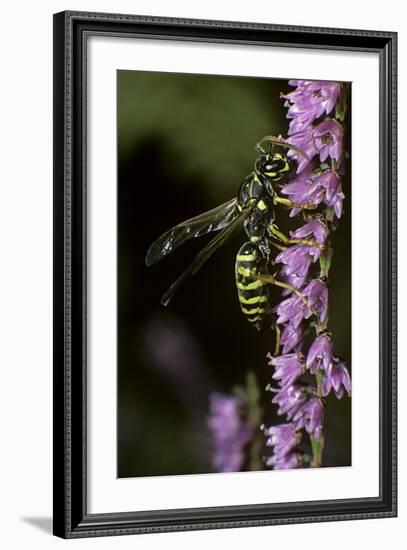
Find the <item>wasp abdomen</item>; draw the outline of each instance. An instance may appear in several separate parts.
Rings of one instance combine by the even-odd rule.
[[[259,280],[253,278],[249,273],[254,269],[258,270],[264,261],[256,245],[250,242],[245,242],[237,253],[235,270],[238,295],[241,309],[250,323],[260,330],[261,325],[266,307],[267,298],[265,285]]]

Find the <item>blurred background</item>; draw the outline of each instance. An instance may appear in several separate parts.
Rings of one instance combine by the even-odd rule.
[[[237,298],[234,276],[235,254],[245,238],[242,230],[237,232],[204,266],[195,277],[190,278],[167,308],[160,305],[160,297],[214,235],[193,239],[154,267],[147,268],[144,259],[149,245],[166,230],[178,223],[212,208],[236,196],[240,183],[252,170],[256,154],[253,146],[264,134],[286,134],[288,125],[280,93],[290,90],[287,80],[256,78],[117,71],[118,157],[118,477],[204,473],[213,471],[211,460],[212,447],[207,425],[209,395],[214,391],[230,393],[237,385],[244,387],[248,371],[254,373],[260,390],[260,403],[265,424],[278,421],[271,401],[272,395],[263,389],[271,380],[272,368],[267,365],[266,354],[274,347],[274,335],[267,320],[262,331],[257,332],[242,315]],[[351,281],[350,176],[343,180],[345,213],[338,230],[331,236],[335,253],[330,275],[330,325],[337,353],[351,369]],[[345,397],[341,401],[327,397],[324,466],[342,466],[351,464],[351,400]],[[287,211],[280,209],[278,215],[278,226],[285,232],[300,225],[300,219],[289,219]]]

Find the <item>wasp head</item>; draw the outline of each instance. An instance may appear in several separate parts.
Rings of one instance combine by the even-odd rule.
[[[268,190],[273,194],[274,190],[272,189],[273,183],[278,182],[282,183],[288,180],[293,175],[293,166],[285,151],[276,151],[275,149],[269,153],[260,154],[255,163],[255,171],[265,183]]]
[[[285,183],[292,177],[295,172],[295,168],[292,161],[289,159],[287,154],[289,150],[295,151],[300,156],[307,158],[305,154],[295,146],[284,141],[282,137],[268,136],[264,136],[256,145],[256,150],[259,154],[255,164],[255,169],[256,173],[263,182],[271,195],[275,194],[273,184],[276,182]],[[269,145],[268,153],[261,145],[266,141]]]

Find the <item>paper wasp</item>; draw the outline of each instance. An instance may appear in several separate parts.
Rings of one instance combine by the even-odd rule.
[[[280,232],[275,224],[275,207],[280,205],[291,208],[314,209],[312,204],[297,204],[286,198],[279,196],[276,184],[283,184],[293,175],[295,168],[293,161],[285,154],[290,149],[301,155],[305,156],[299,149],[273,136],[265,136],[257,143],[255,148],[258,154],[254,167],[254,171],[244,179],[236,197],[209,211],[181,223],[168,230],[151,245],[146,256],[147,267],[154,265],[189,239],[195,238],[216,231],[220,231],[198,254],[189,266],[171,286],[161,299],[161,303],[166,306],[189,275],[195,275],[203,265],[228,239],[242,224],[248,239],[237,252],[235,269],[236,283],[240,305],[249,322],[259,330],[266,310],[267,296],[267,283],[286,288],[303,298],[297,289],[278,280],[267,272],[270,252],[270,243],[275,241],[286,244],[303,244],[320,247],[321,245],[310,239],[291,239]],[[265,141],[269,144],[268,152],[261,146]]]

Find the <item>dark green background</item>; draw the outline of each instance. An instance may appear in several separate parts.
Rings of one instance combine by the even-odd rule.
[[[235,384],[243,384],[248,370],[255,372],[260,386],[266,423],[279,421],[270,402],[271,395],[263,390],[273,374],[264,357],[272,349],[274,338],[267,325],[260,334],[241,315],[236,293],[234,275],[235,253],[245,238],[241,230],[184,286],[167,309],[160,305],[160,297],[212,236],[192,240],[153,268],[146,268],[144,258],[149,245],[162,233],[175,224],[209,209],[235,196],[241,182],[252,170],[256,154],[253,146],[264,134],[286,134],[288,126],[280,93],[290,89],[286,80],[122,71],[117,72],[118,152],[118,477],[202,473],[212,471],[210,460],[210,440],[206,425],[209,393],[214,390],[230,392]],[[345,215],[333,237],[335,252],[330,278],[330,326],[334,336],[335,352],[350,364],[351,339],[350,180],[344,178]],[[351,448],[350,425],[350,400],[328,397],[326,411],[326,444],[324,466],[349,465]],[[302,219],[289,220],[287,210],[278,210],[278,225],[286,231],[300,225]]]

